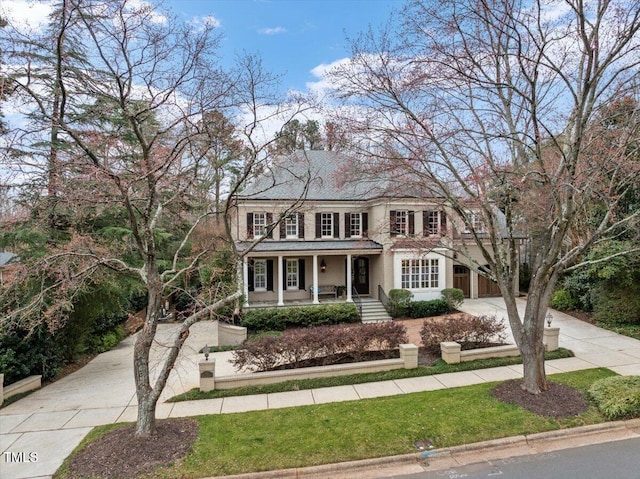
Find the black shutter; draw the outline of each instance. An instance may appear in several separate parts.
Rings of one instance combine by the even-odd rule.
[[[267,227],[269,230],[267,237],[268,239],[272,239],[273,237],[273,231],[270,227],[273,222],[273,217],[272,213],[267,213],[266,216]]]
[[[335,238],[339,238],[339,213],[334,213],[333,216],[333,237]]]
[[[248,276],[247,280],[248,284],[248,291],[254,291],[254,261],[253,259],[249,259],[248,264]]]
[[[253,239],[254,237],[253,213],[247,213],[247,238],[249,239]]]
[[[361,224],[362,230],[362,236],[364,237],[368,237],[368,213],[364,212],[366,213],[362,213],[362,226]]]
[[[414,211],[409,211],[408,214],[408,235],[414,235],[415,233],[415,224]]]
[[[315,237],[317,238],[321,238],[321,213],[316,213],[315,216]]]
[[[304,214],[302,213],[298,213],[298,236],[301,240],[305,238],[304,219]]]
[[[393,238],[393,236],[397,236],[398,232],[396,230],[396,211],[392,210],[391,212],[390,210],[390,234]]]
[[[298,260],[298,285],[299,289],[304,290],[305,288],[305,259],[301,258],[299,259]]]
[[[283,279],[283,290],[285,290],[286,292],[287,286],[287,277],[286,258],[283,258],[281,266],[283,273],[282,275]]]
[[[279,232],[280,230],[280,239],[286,239],[286,218],[283,218],[281,222],[280,223]]]
[[[267,265],[267,291],[274,291],[274,262],[271,258],[266,261]]]
[[[447,218],[446,213],[444,210],[440,211],[440,234],[442,235],[446,235],[447,231]]]
[[[429,224],[428,220],[429,216],[429,212],[428,211],[424,211],[422,212],[423,226],[423,236],[429,236]]]
[[[345,213],[344,216],[345,236],[345,238],[350,238],[351,236],[351,228],[350,230],[351,224],[351,214],[349,213]]]

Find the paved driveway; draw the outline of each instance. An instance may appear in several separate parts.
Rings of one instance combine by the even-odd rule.
[[[127,338],[118,347],[97,357],[82,369],[0,410],[0,466],[2,479],[51,477],[63,460],[94,426],[125,421],[134,421],[136,417],[136,401],[132,367],[133,338]],[[522,376],[521,365],[421,378],[285,393],[177,403],[164,403],[167,398],[193,388],[198,384],[197,362],[203,357],[197,351],[206,343],[212,344],[212,323],[198,323],[193,327],[157,408],[157,417],[175,417],[209,413],[222,413],[350,400],[458,386],[488,381],[496,381]],[[554,312],[553,326],[560,327],[560,345],[573,350],[577,357],[547,362],[547,372],[552,373],[600,367],[607,367],[623,375],[640,375],[640,342],[593,326],[558,312]],[[494,314],[506,318],[505,306],[500,298],[465,301],[461,309],[472,314]],[[153,351],[153,363],[158,364],[166,350],[165,342],[175,331],[175,325],[161,325]],[[215,353],[217,375],[227,375],[236,373],[228,360],[232,353]],[[37,453],[37,462],[14,462],[6,452]],[[524,309],[525,301],[519,301],[519,309]]]

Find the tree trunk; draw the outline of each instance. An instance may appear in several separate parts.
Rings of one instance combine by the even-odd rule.
[[[524,335],[524,340],[520,346],[521,353],[523,360],[523,367],[524,371],[522,388],[526,391],[533,394],[538,394],[548,389],[545,368],[545,361],[544,357],[545,349],[542,339],[544,323],[540,328],[537,320],[531,317],[531,321],[525,322]]]

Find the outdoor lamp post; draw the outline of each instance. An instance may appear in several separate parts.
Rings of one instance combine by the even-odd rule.
[[[205,360],[208,361],[210,351],[210,347],[207,345],[205,345],[204,349],[203,347],[203,351],[205,358]]]
[[[547,326],[550,327],[551,327],[551,325],[553,318],[552,314],[549,312],[548,314],[547,312],[546,318]]]

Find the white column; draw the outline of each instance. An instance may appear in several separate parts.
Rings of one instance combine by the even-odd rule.
[[[248,260],[246,256],[242,260],[242,276],[241,280],[242,284],[242,289],[244,297],[244,306],[249,306],[248,297],[249,292],[248,275]]]
[[[313,304],[319,304],[318,291],[318,255],[314,253],[313,258]]]
[[[283,293],[284,293],[283,288],[284,271],[283,260],[283,256],[278,256],[278,306],[284,306]]]
[[[352,258],[351,254],[347,254],[346,269],[347,269],[346,274],[347,283],[346,285],[347,295],[346,302],[353,302],[352,295]]]

